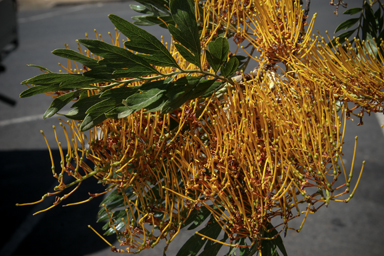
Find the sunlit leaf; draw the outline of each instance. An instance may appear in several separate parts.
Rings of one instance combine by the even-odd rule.
[[[50,106],[46,111],[43,116],[43,119],[45,119],[50,117],[57,113],[57,112],[70,102],[80,94],[80,91],[74,91],[65,94],[54,99]]]
[[[336,33],[341,30],[350,28],[351,27],[356,24],[359,20],[361,18],[353,18],[348,20],[347,20],[338,25],[338,27],[336,28],[334,33]]]
[[[228,62],[224,63],[221,69],[221,75],[225,77],[228,77],[235,73],[239,65],[239,60],[235,57],[231,57]]]
[[[343,12],[343,14],[347,14],[352,15],[362,11],[362,8],[358,7],[356,8],[352,8],[347,10]]]
[[[125,41],[125,46],[130,49],[141,53],[150,54],[148,55],[142,55],[141,57],[145,59],[152,64],[159,66],[165,66],[174,67],[178,68],[178,65],[167,49],[156,37],[144,30],[121,18],[112,14],[108,16],[113,23],[123,34],[129,38],[129,41]]]
[[[149,63],[139,56],[131,52],[126,49],[108,44],[104,42],[98,40],[86,39],[79,39],[78,41],[85,46],[92,52],[95,54],[105,58],[98,63],[103,64],[109,67],[118,68],[133,68],[142,70],[141,76],[149,75],[154,74],[158,74],[160,73],[149,64]]]

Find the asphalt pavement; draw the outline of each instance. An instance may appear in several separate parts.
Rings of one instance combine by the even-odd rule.
[[[64,47],[64,43],[68,43],[71,49],[76,49],[75,39],[84,38],[85,31],[94,39],[94,29],[107,40],[109,31],[113,32],[114,28],[106,15],[112,13],[128,20],[138,14],[129,9],[130,0],[124,2],[99,2],[20,11],[18,15],[20,43],[19,49],[7,55],[3,62],[7,69],[0,76],[0,93],[17,102],[15,107],[0,101],[0,151],[1,225],[5,238],[0,240],[0,256],[36,255],[47,256],[87,255],[91,256],[113,255],[108,246],[87,227],[90,223],[99,232],[103,224],[95,224],[99,204],[101,199],[97,198],[86,204],[65,208],[59,207],[32,217],[32,213],[49,206],[52,201],[35,206],[16,207],[14,204],[39,200],[44,193],[51,191],[55,184],[51,174],[49,155],[44,140],[39,131],[43,129],[53,150],[54,159],[59,159],[59,153],[53,136],[52,125],[60,126],[56,116],[44,121],[41,116],[49,106],[51,100],[48,96],[42,95],[21,99],[17,96],[26,88],[19,83],[40,73],[38,69],[26,66],[26,64],[37,64],[54,71],[61,69],[56,63],[66,61],[49,53],[55,49]],[[384,237],[382,231],[384,227],[384,133],[379,124],[384,124],[382,116],[373,116],[365,118],[364,126],[356,126],[357,121],[349,121],[344,149],[347,169],[351,162],[355,136],[359,136],[355,172],[359,171],[362,161],[366,160],[366,167],[355,196],[348,204],[331,202],[328,208],[323,208],[308,218],[301,233],[290,232],[283,238],[289,256],[365,255],[374,256],[384,255]],[[345,17],[333,15],[333,8],[323,1],[312,1],[310,16],[317,11],[318,16],[315,26],[323,35],[327,28],[331,34],[334,29]],[[94,180],[87,180],[67,202],[74,202],[88,199],[88,192],[102,192],[103,188],[94,184]],[[167,255],[174,255],[192,232],[182,232],[170,246]],[[157,27],[147,28],[159,38],[163,34],[166,42],[170,39],[168,32]],[[161,255],[162,249],[159,245],[152,250],[143,251],[141,255]],[[350,7],[359,6],[361,1],[347,1]],[[109,237],[109,241],[117,245],[114,237]],[[297,221],[296,226],[299,227],[301,221]],[[220,251],[222,256],[227,251]]]

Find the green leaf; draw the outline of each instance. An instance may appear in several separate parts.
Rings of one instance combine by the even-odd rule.
[[[166,97],[161,97],[161,98],[151,104],[146,107],[147,110],[144,112],[147,113],[153,112],[160,111],[162,110],[164,106],[167,101]]]
[[[169,12],[168,7],[169,5],[168,0],[135,0],[135,1],[140,3],[148,7],[149,8],[155,8],[160,10],[164,12]]]
[[[157,20],[157,22],[153,22],[148,20],[147,17],[150,17],[146,15],[147,16],[136,16],[130,17],[134,20],[133,24],[140,26],[150,26],[158,24],[162,23],[161,22],[160,20]]]
[[[101,123],[108,118],[105,115],[106,111],[104,111],[98,114],[87,114],[84,119],[82,123],[81,122],[80,130],[84,132]],[[108,111],[112,109],[111,107]]]
[[[152,22],[153,24],[157,24],[166,29],[167,29],[167,25],[171,24],[174,25],[176,25],[175,24],[174,20],[173,20],[171,15],[164,15],[156,16],[150,15],[152,16],[146,15],[148,16],[141,16],[141,19],[143,19],[147,21],[148,22]],[[134,18],[133,16],[132,18]],[[159,19],[160,18],[162,19]]]
[[[208,256],[217,255],[219,251],[223,245],[223,244],[211,241],[207,241],[207,242],[202,253],[199,254],[199,256]],[[228,238],[228,236],[225,232],[224,234],[224,238],[220,240],[223,242],[225,242]]]
[[[197,255],[197,254],[207,241],[207,239],[202,239],[203,237],[197,234],[196,234],[191,237],[191,238],[187,240],[181,248],[176,255],[177,256]],[[212,218],[211,219],[209,223],[208,223],[206,227],[199,231],[199,233],[203,234],[203,235],[216,239],[222,230],[220,225]]]
[[[186,60],[191,63],[199,67],[200,67],[200,55],[196,55],[192,54],[189,50],[180,44],[176,43],[175,42],[175,46],[179,52],[185,59]]]
[[[98,66],[100,66],[98,63],[98,61],[94,59],[75,51],[68,49],[57,49],[53,51],[52,52],[52,53],[60,57],[64,57],[62,58],[73,60],[80,63],[89,68],[93,68],[92,69]]]
[[[125,106],[119,106],[112,109],[112,110],[106,113],[105,112],[105,116],[108,118],[115,119],[121,119],[126,117],[135,112],[137,111],[133,109]]]
[[[262,240],[261,251],[262,255],[269,256],[279,256],[276,245],[270,240]]]
[[[146,113],[147,112],[151,112],[161,110],[167,99],[165,96],[165,93],[168,87],[171,80],[163,80],[151,82],[146,83],[140,86],[119,88],[109,90],[105,92],[100,96],[103,98],[112,98],[116,104],[116,108],[105,114],[109,118],[122,118],[127,116],[141,109],[147,109]]]
[[[365,33],[367,33],[375,36],[373,37],[376,37],[377,33],[377,24],[376,22],[374,13],[372,8],[368,2],[366,2],[364,3],[364,7],[365,13],[364,11],[365,16],[363,20],[363,38],[361,39],[365,40],[367,38]]]
[[[222,37],[218,37],[215,41],[210,41],[212,42],[208,43],[209,51],[206,51],[207,60],[211,67],[214,69],[215,73],[219,70],[221,66],[227,59],[229,51],[229,45],[227,39]]]
[[[378,39],[382,38],[383,40],[384,38],[384,30],[382,31],[381,31],[379,36]]]
[[[347,10],[342,14],[347,14],[352,15],[362,11],[362,8],[356,7],[358,8],[352,8]]]
[[[239,65],[239,61],[238,58],[234,57],[231,57],[228,62],[224,63],[224,64],[221,69],[221,75],[225,77],[229,77],[230,76],[234,73],[235,73]]]
[[[81,74],[63,74],[63,80],[64,81],[59,84],[60,90],[84,89],[97,89],[100,87],[91,85],[92,84],[101,83],[105,83],[110,82],[110,80],[102,79],[97,79],[80,75]]]
[[[216,40],[208,43],[209,50],[212,55],[217,59],[222,62],[225,62],[227,59],[229,51],[229,44],[227,39],[223,37],[219,37],[215,39]]]
[[[168,89],[166,93],[168,100],[164,106],[162,110],[163,113],[168,113],[178,108],[187,101],[198,97],[202,95],[214,82],[214,80],[203,80],[202,77],[184,77],[179,79],[171,85]]]
[[[152,15],[135,16],[131,17],[134,21],[133,24],[140,26],[147,26],[156,25],[160,25],[160,27],[167,29],[167,27],[165,24],[170,24],[174,25],[175,24],[171,16],[172,15],[161,15],[163,14],[157,15],[154,14]],[[160,16],[161,20],[159,18]]]
[[[251,255],[250,253],[250,249],[247,247],[239,247],[240,254],[238,255],[240,256],[244,256]],[[246,245],[246,239],[248,238],[240,238],[239,241],[239,243],[237,244],[242,245]]]
[[[256,241],[255,244],[250,248],[248,256],[249,255],[254,255],[259,251],[258,247],[258,243]]]
[[[336,33],[341,30],[350,28],[351,27],[356,24],[359,20],[361,18],[353,18],[348,20],[347,20],[338,25],[338,27],[336,28],[334,33]]]
[[[190,41],[191,38],[189,36],[187,31],[181,31],[180,28],[170,24],[168,27],[169,30],[173,37],[178,43],[182,45],[187,49],[195,56],[200,55],[200,44],[198,49],[197,50],[197,46],[195,46],[193,42]]]
[[[116,102],[115,102],[110,99],[106,99],[97,103],[91,107],[86,111],[86,115],[82,123],[81,122],[80,130],[83,131],[89,130],[91,128],[99,124],[104,121],[107,117],[106,118],[105,114],[110,111],[116,106]]]
[[[106,196],[100,204],[99,206],[101,207],[98,213],[98,216],[101,216],[107,212],[103,206],[104,204],[108,210],[113,210],[119,207],[124,206],[124,198],[123,196],[118,189],[113,189],[111,193]],[[130,195],[131,197],[133,191],[131,187],[130,187],[126,189],[125,192],[129,199]]]
[[[126,87],[114,88],[101,93],[100,97],[103,98],[112,98],[120,102],[121,103],[123,99],[125,99],[135,93],[137,93],[142,86],[136,86],[132,87]]]
[[[188,239],[180,249],[176,255],[176,256],[180,256],[197,255],[198,251],[203,247],[206,241],[207,240],[202,240],[202,237],[196,234],[194,235]]]
[[[137,66],[127,69],[123,69],[117,70],[112,73],[112,75],[116,75],[116,77],[127,78],[139,78],[143,76],[146,76],[148,72],[148,69],[142,66]]]
[[[221,62],[217,59],[208,51],[206,51],[206,58],[209,64],[213,69],[216,74],[218,70],[219,70],[221,66]]]
[[[378,28],[378,32],[382,31],[384,23],[384,17],[381,17],[381,8],[377,8],[379,9],[375,12],[374,17],[375,15],[375,19],[377,23]]]
[[[108,99],[103,99],[92,106],[86,111],[86,114],[90,114],[99,115],[104,114],[110,110],[118,104],[118,100],[116,99],[106,98]]]
[[[46,86],[36,86],[29,88],[21,93],[20,96],[20,98],[24,98],[39,94],[48,92],[57,91],[58,89],[58,85],[50,85]]]
[[[47,73],[45,74],[41,74],[26,80],[22,81],[21,84],[25,84],[25,85],[29,84],[40,85],[46,85],[59,84],[64,81],[65,81],[65,78],[67,78],[69,74],[53,73]]]
[[[112,89],[103,93],[100,97],[100,101],[88,108],[85,113],[87,114],[84,119],[80,127],[82,131],[88,130],[106,119],[111,117],[116,118],[121,118],[127,116],[133,112],[131,111],[127,114],[125,107],[124,109],[122,103],[125,97],[129,95],[133,96],[135,92],[137,92],[139,88],[131,87],[120,88]]]
[[[104,58],[103,60],[99,61],[100,64],[104,64],[108,67],[119,68],[131,68],[136,71],[139,70],[141,72],[139,77],[147,75],[156,74],[160,74],[157,70],[152,67],[149,63],[139,56],[133,53],[126,49],[108,44],[104,42],[98,40],[86,39],[79,39],[78,41],[89,49],[91,52]]]
[[[45,71],[49,73],[51,73],[53,72],[48,69],[44,67],[38,65],[32,64],[27,64],[28,67],[36,67],[43,71]]]
[[[126,78],[125,76],[126,74],[127,69],[124,70],[126,73],[118,74],[113,74],[119,69],[104,66],[104,67],[100,65],[100,67],[97,67],[87,72],[83,73],[85,77],[91,77],[97,79],[108,79],[112,80],[113,79]]]
[[[200,41],[199,37],[197,24],[194,12],[194,3],[190,0],[172,0],[170,3],[170,8],[172,17],[176,24],[179,31],[184,34],[184,38],[183,42],[185,42],[184,46],[188,47],[192,52],[196,53],[200,52]]]
[[[366,47],[368,52],[367,53],[372,55],[376,57],[377,55],[378,57],[378,50],[375,44],[375,41],[371,35],[372,34],[367,33],[367,38],[365,40],[365,47]]]
[[[188,230],[191,230],[196,228],[202,224],[209,216],[211,214],[209,210],[205,207],[201,207],[198,211],[195,211],[191,213],[192,217],[191,215],[184,224],[186,226],[193,221],[193,223],[189,228],[188,226]],[[192,215],[193,214],[195,215]]]
[[[194,3],[190,0],[174,0],[170,2],[170,8],[173,19],[177,27],[171,24],[168,25],[168,29],[172,35],[174,39],[182,45],[192,53],[198,61],[200,68],[200,57],[201,51],[199,34],[196,20],[194,12]]]
[[[204,98],[209,97],[216,91],[221,88],[221,87],[223,83],[224,82],[219,81],[215,81],[210,87],[206,90],[202,96]]]
[[[283,244],[283,242],[279,234],[275,239],[270,240],[266,239],[265,240],[261,240],[261,247],[262,255],[271,256],[278,256],[277,247],[282,252],[284,256],[287,256],[287,253]],[[267,230],[271,230],[271,231],[267,233],[267,232],[264,233],[266,238],[271,238],[277,235],[278,233],[274,228],[273,230],[273,226],[270,222],[267,225]]]
[[[126,213],[125,209],[117,210],[119,208],[124,206],[124,198],[119,189],[114,189],[102,202],[100,205],[100,209],[98,213],[99,218],[96,222],[100,222],[105,220],[109,220],[109,218],[105,208],[113,212],[112,220],[116,226],[116,229],[120,230],[125,227],[124,222],[122,218],[127,221]],[[109,227],[108,221],[102,228],[104,230],[108,230],[103,235],[110,235],[115,234],[115,230]],[[128,198],[132,197],[132,190],[133,189],[129,188],[124,191]]]
[[[132,109],[136,111],[140,110],[141,109],[146,108],[156,102],[163,97],[166,91],[160,88],[153,88],[153,89],[140,93],[132,94],[134,95],[129,96],[123,104]]]
[[[143,5],[134,4],[130,4],[129,7],[133,10],[137,12],[147,14],[152,13],[154,12],[147,7]]]
[[[92,106],[101,101],[100,96],[101,95],[91,95],[93,96],[83,98],[79,97],[81,98],[70,107],[72,108],[67,114],[63,115],[70,119],[77,120],[83,120],[87,114],[86,113],[87,110]]]
[[[96,83],[103,83],[110,82],[110,80],[104,79],[97,79],[89,77],[84,76],[79,74],[74,74],[52,73],[44,73],[46,74],[41,74],[34,77],[26,80],[21,83],[24,84],[31,84],[43,86],[52,85],[59,85],[59,90],[57,91],[62,91],[76,89],[97,89],[98,87],[90,85]]]
[[[152,64],[159,66],[173,67],[180,68],[176,62],[167,49],[156,37],[146,31],[119,17],[111,14],[109,17],[112,22],[116,27],[119,30],[126,36],[130,39],[124,43],[126,47],[132,50],[151,55],[139,55],[144,58]]]
[[[135,110],[136,111],[145,108],[154,109],[160,107],[156,104],[160,104],[164,99],[162,96],[165,92],[169,86],[171,80],[167,79],[163,80],[156,81],[148,82],[140,86],[137,86],[138,90],[133,94],[125,99],[125,105]]]
[[[79,95],[81,91],[74,91],[65,94],[54,99],[50,106],[46,111],[43,116],[43,119],[49,118],[55,114],[66,105],[76,97],[79,96]]]
[[[243,70],[243,71],[247,69],[247,65],[250,64],[246,61],[247,59],[247,57],[240,55],[235,55],[232,57],[236,57],[239,61],[239,65],[238,70]]]

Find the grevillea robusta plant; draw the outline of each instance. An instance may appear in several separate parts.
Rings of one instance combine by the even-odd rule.
[[[116,28],[115,36],[110,35],[112,43],[106,43],[96,34],[96,39],[78,39],[78,50],[58,49],[52,53],[69,60],[64,73],[56,73],[38,66],[44,73],[22,82],[30,88],[21,93],[22,98],[44,93],[54,98],[43,118],[57,114],[63,118],[60,124],[66,139],[66,148],[57,140],[61,156],[60,164],[52,162],[52,174],[58,181],[55,191],[47,193],[39,202],[50,196],[57,196],[54,204],[42,212],[60,204],[81,185],[83,180],[93,177],[105,186],[105,193],[94,194],[87,200],[69,205],[83,203],[95,197],[105,195],[99,214],[99,221],[107,221],[104,235],[115,234],[122,245],[120,249],[110,245],[113,251],[136,253],[155,246],[164,238],[167,246],[184,229],[200,229],[180,248],[179,255],[216,255],[223,245],[229,247],[229,255],[238,250],[241,255],[279,255],[287,255],[280,235],[290,229],[300,231],[309,213],[314,213],[331,201],[348,202],[354,195],[364,167],[358,167],[356,186],[350,187],[354,169],[347,171],[342,160],[346,122],[353,114],[362,120],[364,113],[383,112],[384,91],[383,20],[383,6],[380,1],[363,1],[363,7],[346,10],[346,15],[359,13],[360,17],[342,23],[337,30],[347,29],[359,22],[358,27],[335,39],[311,35],[316,16],[308,18],[310,0],[304,4],[294,0],[149,0],[138,0],[131,8],[143,15],[134,17],[134,24],[114,15],[108,16]],[[161,41],[137,25],[158,25],[168,30],[173,38],[169,44]],[[302,224],[298,227],[290,226],[290,220],[302,217]],[[72,104],[69,113],[59,113],[66,104]],[[63,177],[72,176],[74,181],[65,185]],[[238,48],[230,49],[228,40],[233,40]],[[357,32],[357,37],[350,41],[346,38]],[[59,195],[69,189],[73,189],[65,195]]]

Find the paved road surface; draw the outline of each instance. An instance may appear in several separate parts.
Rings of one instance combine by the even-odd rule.
[[[18,94],[26,88],[18,84],[23,80],[39,74],[38,69],[25,67],[30,63],[41,65],[53,70],[58,70],[57,62],[65,61],[49,53],[54,49],[63,47],[64,43],[68,43],[72,49],[76,49],[75,39],[84,37],[84,32],[88,32],[92,37],[94,28],[107,39],[107,32],[114,29],[107,17],[110,12],[127,19],[136,14],[128,8],[129,2],[117,3],[68,6],[48,9],[23,11],[19,13],[20,45],[19,49],[8,56],[4,61],[8,71],[0,74],[0,93],[17,100],[17,105],[13,107],[0,102],[0,130],[1,206],[2,233],[7,237],[0,240],[0,256],[37,255],[101,255],[112,255],[107,246],[87,227],[88,223],[100,231],[101,226],[95,224],[97,211],[100,200],[96,199],[85,205],[65,208],[58,207],[47,212],[36,216],[31,215],[35,210],[43,209],[44,205],[16,208],[15,203],[37,200],[54,186],[50,173],[49,156],[39,130],[43,129],[49,138],[52,148],[56,149],[51,125],[58,125],[57,117],[42,121],[41,116],[49,105],[50,99],[46,96],[37,96],[25,99],[18,99]],[[358,153],[356,161],[357,172],[363,159],[367,161],[365,172],[355,197],[348,204],[334,203],[309,217],[301,233],[289,232],[284,241],[289,255],[301,256],[310,255],[320,256],[329,255],[383,255],[384,247],[384,238],[382,231],[384,224],[384,149],[384,135],[377,118],[373,116],[365,119],[364,126],[356,127],[356,122],[350,124],[345,146],[347,166],[350,162],[355,134],[359,136]],[[321,32],[327,28],[331,33],[344,17],[333,16],[332,9],[324,2],[312,1],[311,16],[316,10],[319,14],[316,26]],[[87,192],[102,192],[101,187],[90,184],[87,188],[83,185],[70,200],[79,201],[88,198]],[[190,233],[182,233],[170,247],[168,255],[174,255]],[[169,40],[167,31],[152,26],[151,31],[157,36],[164,34]],[[142,255],[161,255],[161,249],[158,245],[154,250],[145,251]],[[54,150],[55,159],[58,159],[58,151]],[[356,1],[347,1],[352,7]],[[115,242],[111,236],[110,241]]]

